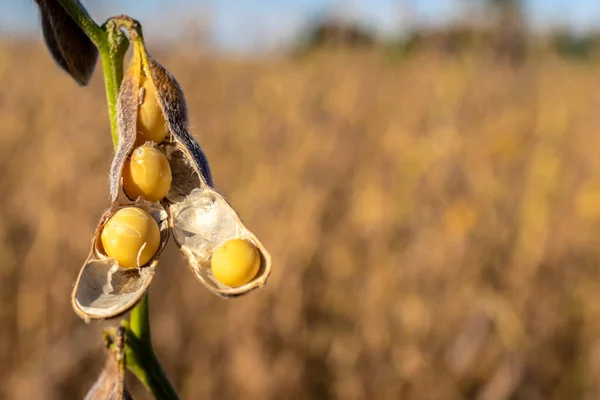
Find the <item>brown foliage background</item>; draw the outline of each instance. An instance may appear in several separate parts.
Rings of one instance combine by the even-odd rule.
[[[395,63],[374,52],[337,52],[296,59],[239,60],[156,52],[156,56],[179,80],[187,94],[193,130],[211,161],[217,186],[274,256],[274,272],[266,289],[229,302],[213,296],[191,277],[178,250],[170,244],[151,288],[153,340],[165,367],[183,399],[594,399],[600,397],[600,272],[598,239],[600,235],[600,70],[597,63],[575,64],[546,55],[516,69],[485,56],[451,58],[426,53]],[[88,252],[93,228],[108,203],[107,180],[112,150],[102,80],[98,70],[90,88],[79,88],[53,64],[41,43],[1,43],[0,48],[0,322],[0,399],[81,399],[102,368],[101,331],[110,323],[83,324],[72,311],[68,298],[77,273]],[[139,386],[133,385],[139,398],[147,398]]]

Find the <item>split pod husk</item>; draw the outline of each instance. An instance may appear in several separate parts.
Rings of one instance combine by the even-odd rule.
[[[118,326],[113,337],[106,337],[106,359],[104,368],[98,378],[85,396],[83,400],[134,400],[128,389],[126,383],[126,364],[125,341],[126,329],[122,326]]]
[[[202,149],[189,130],[187,107],[182,90],[175,78],[147,53],[141,40],[134,40],[133,57],[119,93],[118,112],[119,146],[113,159],[110,175],[110,196],[113,204],[100,221],[94,237],[91,253],[81,271],[73,292],[73,305],[76,312],[86,320],[97,318],[113,318],[130,310],[141,298],[152,280],[159,256],[171,232],[177,244],[186,257],[190,268],[203,286],[213,293],[225,298],[240,296],[265,285],[271,270],[271,257],[262,244],[251,231],[247,229],[229,203],[214,188],[208,161]],[[172,176],[172,183],[164,199],[157,202],[149,202],[139,198],[128,198],[123,188],[123,169],[135,146],[139,146],[140,137],[138,115],[145,96],[155,96],[165,121],[166,137],[159,143],[146,143],[141,146],[152,146],[164,154],[168,160]],[[106,256],[99,238],[105,223],[118,209],[134,205],[148,211],[160,226],[160,248],[150,262],[135,268],[123,268],[116,260]],[[251,243],[258,251],[260,262],[257,274],[248,282],[238,287],[230,287],[218,281],[213,275],[211,269],[211,258],[216,249],[232,239],[242,239]]]

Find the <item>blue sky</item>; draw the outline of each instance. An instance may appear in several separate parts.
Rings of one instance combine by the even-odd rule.
[[[384,34],[393,34],[403,24],[434,24],[446,21],[457,14],[457,6],[462,0],[83,0],[93,17],[101,22],[111,15],[126,13],[141,21],[148,36],[166,36],[173,39],[189,32],[190,26],[199,21],[209,21],[209,31],[216,45],[227,50],[246,50],[262,46],[274,46],[288,41],[303,27],[310,16],[331,9],[337,10],[370,24]],[[544,27],[550,24],[568,24],[576,29],[584,30],[596,27],[600,30],[600,0],[526,0],[528,15],[535,26]],[[0,32],[5,35],[38,34],[36,8],[32,0],[0,0]]]

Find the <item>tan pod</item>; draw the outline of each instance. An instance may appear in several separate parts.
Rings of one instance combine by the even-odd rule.
[[[141,298],[147,289],[154,275],[160,254],[167,242],[169,235],[167,213],[163,208],[148,202],[140,201],[135,203],[115,206],[105,212],[101,219],[94,236],[91,251],[79,274],[73,291],[72,300],[74,309],[79,316],[86,320],[95,319],[103,319],[116,317],[130,310]],[[138,207],[148,212],[158,224],[160,232],[160,244],[158,250],[150,261],[139,268],[127,268],[120,266],[116,260],[107,256],[103,248],[100,236],[106,222],[119,210],[131,206]]]
[[[171,188],[163,202],[169,216],[169,224],[175,241],[187,258],[189,266],[202,284],[212,292],[223,297],[231,297],[245,294],[264,285],[269,277],[271,269],[271,257],[260,241],[250,230],[246,228],[234,210],[222,196],[214,190],[212,177],[207,159],[199,144],[190,133],[186,102],[181,88],[173,76],[151,57],[140,44],[138,48],[142,70],[148,81],[153,85],[168,128],[167,138],[158,147],[166,154],[170,164],[172,175]],[[261,261],[258,273],[250,282],[235,288],[224,285],[217,281],[212,274],[210,263],[212,254],[215,249],[227,241],[236,238],[248,240],[259,249]],[[136,111],[136,99],[143,98],[144,94],[139,92],[139,80],[128,75],[123,85],[121,100],[129,102],[121,105],[120,120],[129,122],[137,120],[131,115],[124,115],[126,111]],[[128,124],[126,133],[131,137],[135,136],[135,127]]]
[[[130,122],[123,120],[132,110],[124,110],[123,106],[129,103],[122,98],[129,92],[121,90],[118,101],[119,123],[119,146],[111,166],[110,193],[111,207],[104,212],[94,234],[90,253],[79,274],[72,295],[72,304],[76,313],[85,320],[96,319],[107,319],[117,317],[127,312],[137,304],[148,288],[153,278],[159,257],[168,240],[169,234],[168,213],[160,202],[151,202],[140,199],[128,199],[123,190],[121,178],[124,162],[133,149],[135,138],[135,110],[133,110],[134,116],[133,128],[134,136],[128,136]],[[122,266],[114,259],[107,256],[101,241],[101,234],[105,224],[120,209],[134,206],[149,212],[158,225],[160,233],[160,241],[158,249],[150,261],[138,267],[128,268]],[[123,84],[138,85],[140,73],[140,58],[135,56],[127,74],[128,78]]]
[[[225,298],[240,296],[265,285],[271,271],[271,257],[262,244],[251,231],[244,226],[237,214],[224,198],[214,190],[211,172],[204,152],[189,131],[187,108],[183,92],[173,76],[147,54],[140,40],[134,42],[132,62],[122,83],[117,106],[118,116],[119,145],[111,165],[110,178],[110,195],[113,205],[103,216],[96,230],[90,255],[81,270],[73,291],[72,301],[75,312],[86,320],[118,317],[131,309],[141,299],[151,282],[161,253],[171,230],[175,241],[187,258],[188,264],[200,282],[213,293]],[[128,156],[141,143],[137,125],[139,108],[146,94],[141,86],[142,74],[154,89],[168,132],[167,137],[160,143],[144,143],[161,151],[168,159],[172,175],[171,187],[164,199],[153,203],[140,199],[129,199],[124,192],[122,182],[123,168]],[[160,246],[152,260],[139,268],[125,269],[104,254],[100,238],[104,224],[118,209],[133,205],[149,211],[160,227]],[[240,287],[230,287],[217,281],[211,272],[211,258],[214,250],[231,239],[244,239],[256,246],[260,255],[260,265],[253,279]]]

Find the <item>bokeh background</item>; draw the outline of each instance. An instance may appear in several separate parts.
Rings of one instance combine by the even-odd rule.
[[[595,1],[407,0],[332,2],[302,0],[202,1],[89,1],[83,1],[98,22],[124,12],[142,21],[151,52],[179,79],[188,99],[193,131],[210,158],[217,187],[271,252],[275,267],[267,288],[228,302],[209,293],[193,277],[176,246],[169,244],[151,288],[153,339],[157,352],[182,399],[600,399],[600,3]],[[89,248],[94,227],[108,203],[107,183],[112,151],[100,64],[88,89],[79,87],[55,65],[43,45],[34,2],[11,0],[0,5],[0,399],[82,399],[103,367],[102,331],[115,322],[85,324],[71,311],[70,291]],[[150,398],[133,378],[129,380],[138,399]]]

